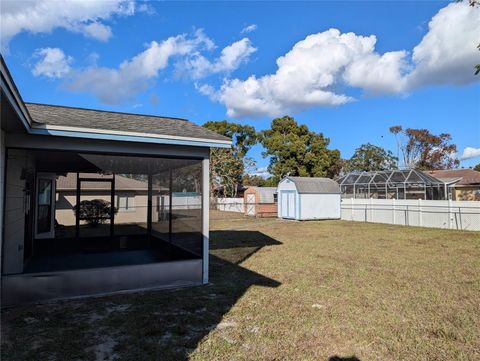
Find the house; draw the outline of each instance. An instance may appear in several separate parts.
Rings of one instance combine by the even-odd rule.
[[[229,139],[183,119],[30,103],[24,102],[2,58],[0,64],[1,77],[0,208],[2,263],[2,306],[45,300],[162,287],[197,285],[208,283],[209,209],[209,156],[211,147],[231,147]]]
[[[437,170],[425,172],[428,174],[448,184],[452,200],[463,201],[480,201],[480,172],[470,169],[454,169],[450,170]]]
[[[251,216],[262,217],[277,217],[277,187],[264,187],[250,186],[245,190],[244,195],[245,211],[245,215]]]
[[[341,192],[338,183],[331,179],[327,178],[293,177],[286,177],[279,182],[278,189],[278,218],[301,220],[330,219],[340,219]]]

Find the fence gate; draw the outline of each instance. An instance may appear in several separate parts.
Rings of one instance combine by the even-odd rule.
[[[256,202],[255,197],[256,199],[255,194],[247,194],[246,197],[246,203],[247,201],[246,208],[246,215],[253,216],[256,214],[255,205]]]

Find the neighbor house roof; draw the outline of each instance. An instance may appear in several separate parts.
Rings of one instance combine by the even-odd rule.
[[[441,170],[427,171],[426,173],[436,178],[449,183],[453,182],[456,179],[460,180],[454,184],[457,185],[480,185],[480,172],[476,171],[472,169],[454,169],[452,170]]]
[[[184,119],[158,116],[106,111],[80,108],[63,106],[29,103],[25,104],[34,122],[34,127],[55,130],[65,130],[95,132],[126,134],[133,136],[167,136],[174,139],[191,138],[226,143],[231,143],[230,139]]]
[[[148,191],[148,183],[145,181],[138,180],[119,175],[115,175],[115,191]],[[99,181],[96,182],[82,181],[82,190],[104,190],[111,191],[111,186],[109,182],[101,182],[102,179],[112,179],[112,175],[105,176],[101,174],[84,174],[80,173],[80,178],[98,179]],[[76,190],[77,188],[77,173],[69,173],[65,176],[61,176],[58,178],[56,187],[57,191]]]
[[[328,178],[310,177],[285,177],[294,183],[297,189],[298,193],[311,194],[340,194],[341,192],[338,183],[333,180]]]

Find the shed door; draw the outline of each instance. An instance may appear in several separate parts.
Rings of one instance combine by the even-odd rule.
[[[295,218],[296,199],[294,191],[290,191],[288,192],[281,192],[281,217],[284,218]]]
[[[247,194],[246,198],[247,202],[246,209],[246,214],[251,216],[255,215],[255,194]]]

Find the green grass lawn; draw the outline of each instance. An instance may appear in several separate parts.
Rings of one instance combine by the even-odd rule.
[[[334,356],[367,360],[480,360],[480,233],[336,221],[302,222],[246,218],[217,217],[211,224],[211,284],[203,287],[147,292],[8,309],[2,312],[2,360],[87,360],[91,359],[148,360],[192,359],[197,360],[335,360]]]

